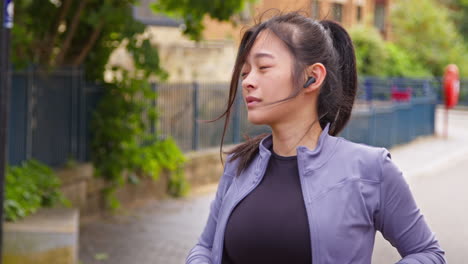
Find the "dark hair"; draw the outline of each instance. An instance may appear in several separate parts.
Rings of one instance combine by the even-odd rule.
[[[227,107],[224,113],[215,120],[225,117],[224,128],[221,141],[220,154],[222,161],[222,148],[231,112],[236,96],[242,67],[259,33],[268,29],[283,41],[294,58],[292,77],[295,90],[292,95],[282,100],[288,100],[298,95],[302,89],[302,85],[305,81],[305,71],[306,67],[315,63],[322,63],[328,71],[320,89],[317,104],[317,111],[322,129],[330,122],[329,134],[335,136],[344,128],[350,117],[357,88],[357,75],[355,54],[352,42],[346,30],[336,22],[327,20],[317,21],[302,15],[296,11],[275,16],[248,29],[243,36],[239,48],[232,75]],[[258,151],[260,142],[267,134],[263,134],[252,138],[246,138],[246,142],[239,145],[226,154],[232,154],[229,161],[239,159],[237,174],[247,167]]]

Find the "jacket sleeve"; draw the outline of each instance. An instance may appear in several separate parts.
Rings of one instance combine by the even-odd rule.
[[[444,257],[445,253],[441,248],[434,234],[430,229],[419,209],[416,204],[408,184],[404,178],[402,173],[392,161],[390,153],[384,148],[381,158],[380,208],[377,214],[376,221],[376,228],[382,233],[383,237],[391,243],[398,251],[402,258],[397,264],[438,264],[447,263]]]
[[[216,195],[212,201],[210,205],[210,210],[207,222],[201,235],[198,239],[198,241],[195,245],[190,251],[185,261],[186,264],[212,264],[212,256],[211,252],[213,244],[214,237],[217,225],[219,211],[224,195],[232,182],[233,176],[227,173],[228,161],[225,166],[223,174],[218,184]]]

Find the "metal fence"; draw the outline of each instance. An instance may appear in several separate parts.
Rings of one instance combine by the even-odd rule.
[[[9,131],[9,164],[16,164],[26,159],[35,158],[52,166],[61,166],[69,160],[88,161],[90,157],[89,141],[92,135],[89,126],[93,112],[103,92],[101,85],[89,83],[85,81],[82,71],[76,69],[57,71],[46,76],[32,69],[22,72],[15,72],[12,77],[12,90]],[[388,147],[409,141],[418,136],[432,134],[434,130],[434,111],[440,89],[440,79],[387,79],[364,77],[359,80],[359,91],[351,120],[340,136],[365,144]],[[158,95],[155,104],[160,113],[158,122],[152,126],[162,137],[172,136],[183,151],[196,150],[219,146],[223,129],[223,120],[206,124],[200,120],[213,120],[225,111],[228,92],[228,83],[186,83],[184,84],[152,84]],[[225,144],[241,143],[243,134],[254,135],[269,131],[269,127],[251,125],[247,120],[247,114],[241,98],[237,97],[225,139]],[[468,102],[466,92],[468,83],[463,80],[461,102]]]
[[[24,71],[12,73],[12,87],[9,122],[8,159],[10,165],[16,165],[27,159],[34,158],[52,166],[61,166],[71,159],[81,161],[89,160],[89,144],[90,132],[88,128],[92,113],[102,92],[100,85],[86,83],[82,71],[78,69],[71,69],[59,70],[46,74],[31,68]]]
[[[460,80],[460,99],[459,104],[461,105],[468,106],[468,78],[465,78]],[[441,86],[437,87],[440,88]]]
[[[434,134],[435,116],[435,108],[437,101],[437,80],[421,79],[407,79],[397,78],[383,79],[368,77],[360,80],[359,95],[349,123],[339,136],[341,136],[355,142],[376,146],[389,148],[395,145],[406,143],[419,136]]]
[[[468,106],[468,78],[464,78],[460,79],[460,89],[459,100],[458,105],[464,106]],[[436,85],[434,85],[435,90],[437,95],[437,100],[438,104],[443,104],[444,102],[444,96],[442,87],[443,85],[443,78],[439,77],[433,80]]]
[[[434,130],[434,115],[436,100],[437,80],[365,77],[360,79],[357,99],[350,123],[340,136],[362,143],[379,146],[388,147],[409,141],[418,136],[432,134]],[[223,129],[223,120],[212,123],[201,122],[200,120],[212,120],[224,112],[229,90],[227,83],[207,84],[194,83],[192,84],[172,84],[158,85],[156,89],[158,93],[157,106],[162,115],[157,125],[161,134],[173,136],[184,151],[195,150],[211,147],[219,146]],[[247,112],[239,96],[236,102],[225,138],[225,144],[239,143],[242,139],[242,134],[253,135],[269,131],[268,127],[251,125],[247,120]]]
[[[158,95],[157,104],[157,108],[160,112],[160,117],[156,126],[161,134],[175,138],[180,148],[185,151],[203,149],[219,145],[221,138],[224,124],[224,120],[209,123],[203,121],[213,120],[223,113],[226,107],[229,90],[229,84],[225,83],[215,83],[205,84],[193,83],[191,84],[170,84],[158,85],[156,89]],[[225,140],[225,144],[239,143],[241,139],[241,131],[246,133],[253,134],[265,131],[266,127],[256,127],[248,124],[246,117],[246,112],[240,104],[240,97],[238,97],[234,106],[234,110],[231,117],[229,128],[226,133]]]

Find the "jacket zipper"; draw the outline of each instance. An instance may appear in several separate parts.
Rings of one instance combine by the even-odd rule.
[[[220,236],[220,244],[219,251],[221,252],[217,262],[219,264],[221,264],[223,255],[224,245],[224,241],[225,231],[227,226],[227,222],[229,218],[229,217],[233,210],[241,200],[245,198],[251,191],[257,187],[262,179],[263,179],[264,175],[267,165],[265,165],[261,168],[260,175],[261,176],[257,176],[258,180],[256,180],[255,184],[250,187],[245,193],[239,196],[239,197],[234,203],[229,210],[228,213],[224,227]],[[265,163],[268,164],[268,161]]]
[[[309,227],[309,231],[311,246],[312,263],[315,264],[319,264],[318,258],[314,248],[317,242],[313,235],[312,225],[313,219],[312,213],[308,214],[311,209],[311,203],[307,203],[307,197],[309,197],[306,189],[304,183],[303,175],[299,174],[299,176],[301,184],[301,188],[303,196],[303,199],[308,219],[307,223],[308,223]]]

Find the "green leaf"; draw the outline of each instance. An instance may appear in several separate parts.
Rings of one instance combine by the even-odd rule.
[[[59,179],[53,172],[51,168],[34,159],[22,162],[20,166],[11,166],[7,167],[6,180],[5,199],[3,204],[5,213],[5,217],[7,221],[15,221],[35,212],[38,208],[45,207],[51,207],[60,204],[66,205],[70,203],[59,190],[61,185]]]

